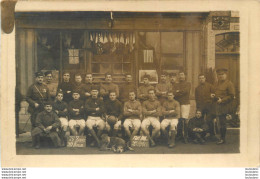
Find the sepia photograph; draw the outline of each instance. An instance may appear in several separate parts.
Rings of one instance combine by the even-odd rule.
[[[79,12],[15,12],[15,38],[16,76],[15,105],[16,155],[84,155],[121,153],[130,154],[217,154],[240,153],[240,28],[239,11],[173,12],[83,11]]]

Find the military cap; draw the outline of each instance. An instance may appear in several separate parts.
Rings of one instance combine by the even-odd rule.
[[[36,72],[35,75],[35,77],[43,76],[45,75],[41,72]]]
[[[165,71],[164,71],[160,74],[166,76],[169,74]]]
[[[76,93],[80,94],[80,91],[78,90],[74,90],[73,92],[72,90],[72,94]]]
[[[220,73],[227,73],[228,70],[225,68],[220,68],[215,71],[219,74]]]
[[[97,90],[98,92],[99,88],[97,85],[93,85],[92,87],[91,85],[91,90]]]
[[[52,75],[52,71],[47,71],[43,74],[46,76],[50,74]]]
[[[53,102],[49,100],[44,102],[44,106],[49,105],[51,105],[52,107],[53,103]]]
[[[175,73],[171,73],[170,76],[172,77],[173,76],[177,76],[177,74]]]

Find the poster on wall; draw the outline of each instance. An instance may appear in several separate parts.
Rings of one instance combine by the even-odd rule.
[[[156,70],[139,70],[139,83],[143,83],[143,78],[146,74],[147,75],[150,77],[149,81],[150,79],[150,84],[157,84],[158,82],[158,75]]]

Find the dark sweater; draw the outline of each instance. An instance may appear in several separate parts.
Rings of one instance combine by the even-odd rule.
[[[106,114],[109,115],[114,116],[118,118],[118,120],[121,120],[123,116],[123,109],[122,105],[120,101],[116,99],[115,101],[111,101],[110,99],[106,101],[105,104]]]
[[[74,100],[70,102],[68,108],[69,113],[70,115],[70,119],[78,120],[79,119],[84,119],[84,102],[81,100]],[[73,111],[73,109],[79,109],[79,114],[76,114],[76,111]]]
[[[180,83],[175,83],[174,87],[173,85],[173,89],[175,97],[175,98],[180,104],[181,105],[185,105],[190,104],[190,98],[189,100],[190,95],[191,85],[189,82],[183,81],[178,82]]]
[[[58,117],[67,117],[68,115],[68,106],[66,102],[63,101],[59,101],[57,99],[53,105],[53,110],[56,111],[57,109],[58,113]]]
[[[62,92],[63,94],[63,100],[68,103],[73,100],[72,95],[73,88],[73,84],[69,82],[63,82],[58,85],[58,88],[57,92]]]
[[[98,99],[90,98],[88,100],[87,99],[85,104],[86,112],[87,116],[94,116],[98,117],[96,116],[102,117],[102,116],[104,113],[105,112],[104,103],[101,99],[97,98]],[[101,108],[97,111],[96,112],[96,108]]]
[[[142,107],[144,116],[147,117],[158,117],[160,115],[161,111],[161,106],[159,101],[157,100],[149,100],[151,99],[144,101]],[[156,112],[154,113],[149,112],[154,110],[156,110]]]
[[[167,118],[179,118],[180,116],[180,107],[179,103],[175,100],[171,101],[168,100],[164,102],[162,109],[162,115],[166,116],[164,117]],[[176,110],[172,113],[168,112],[171,110]]]
[[[128,100],[130,101],[125,102],[124,107],[124,116],[131,119],[139,119],[142,112],[142,107],[140,102],[136,100],[132,101]],[[129,112],[128,109],[134,110],[132,111],[134,112]]]

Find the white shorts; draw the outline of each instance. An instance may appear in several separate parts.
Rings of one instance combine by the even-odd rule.
[[[101,119],[101,117],[92,116],[88,116],[86,123],[86,125],[88,128],[89,129],[93,129],[93,127],[99,127],[103,128],[105,127],[105,123],[104,120]]]
[[[61,127],[66,126],[70,125],[69,124],[68,119],[65,117],[60,117],[59,119],[61,123]]]
[[[190,108],[190,104],[186,104],[188,105],[183,105],[179,106],[181,107],[181,118],[189,119],[187,118],[189,118]]]
[[[135,129],[139,129],[141,125],[141,120],[139,119],[125,119],[124,124],[123,123],[124,128],[128,128],[126,129],[130,128]]]
[[[174,119],[163,119],[163,121],[161,123],[161,129],[165,129],[166,128],[170,125],[170,130],[176,130],[177,125],[178,123],[178,119],[176,118],[177,119],[172,118]]]
[[[114,129],[120,129],[121,127],[121,121],[117,121],[114,125]],[[106,130],[109,131],[111,130],[111,126],[107,123],[109,122],[106,122]]]
[[[75,126],[78,126],[82,128],[85,127],[85,120],[83,119],[75,120],[71,119],[69,122],[69,127],[72,128]]]

